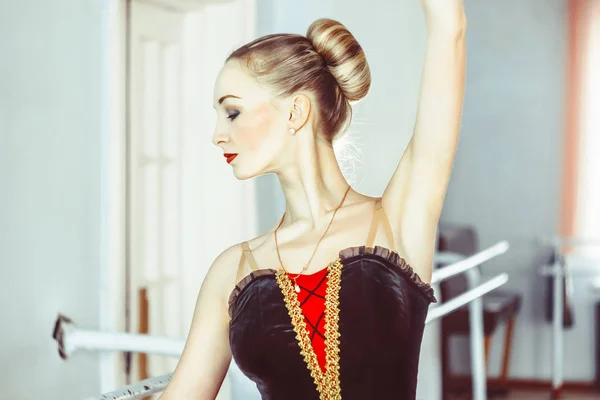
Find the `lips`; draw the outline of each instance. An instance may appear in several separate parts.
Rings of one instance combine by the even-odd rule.
[[[226,159],[227,163],[231,163],[237,156],[239,154],[233,153],[225,153],[224,156]]]

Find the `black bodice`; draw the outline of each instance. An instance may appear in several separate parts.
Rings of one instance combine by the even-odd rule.
[[[425,321],[429,305],[436,300],[431,289],[398,254],[385,248],[360,246],[342,250],[339,255],[343,265],[339,298],[340,366],[341,395],[344,400],[392,399],[415,400],[419,356]],[[229,302],[230,322],[229,338],[232,354],[241,371],[254,381],[264,400],[319,400],[318,391],[303,359],[287,309],[273,269],[259,269],[242,279],[231,294]]]

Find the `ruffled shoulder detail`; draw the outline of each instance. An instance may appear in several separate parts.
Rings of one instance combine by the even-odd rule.
[[[341,261],[355,257],[373,257],[385,260],[399,269],[406,278],[415,285],[428,300],[433,303],[437,303],[433,288],[427,283],[423,281],[420,277],[407,262],[407,261],[394,251],[381,246],[370,247],[364,246],[357,246],[344,249],[339,252],[339,256]],[[228,308],[230,316],[232,315],[232,309],[239,294],[252,282],[256,279],[263,276],[275,276],[277,272],[275,269],[258,269],[251,272],[238,282],[230,294],[228,302]]]
[[[238,282],[230,294],[228,302],[228,308],[231,316],[231,308],[235,301],[237,297],[248,284],[257,278],[262,276],[269,275],[275,275],[277,270],[271,269],[259,269],[251,272]]]
[[[373,256],[385,259],[390,263],[399,268],[402,273],[421,291],[430,302],[437,303],[434,293],[434,291],[430,284],[424,282],[421,278],[413,269],[404,258],[394,251],[387,248],[378,246],[373,247],[363,246],[350,247],[340,251],[339,255],[341,260],[359,256]]]

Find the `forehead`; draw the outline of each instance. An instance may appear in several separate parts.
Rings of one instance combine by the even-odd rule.
[[[232,61],[228,61],[222,68],[217,77],[214,88],[214,100],[215,105],[221,97],[227,95],[234,95],[246,99],[264,99],[269,96],[269,92],[258,83],[255,78],[251,76],[240,66],[238,62]]]

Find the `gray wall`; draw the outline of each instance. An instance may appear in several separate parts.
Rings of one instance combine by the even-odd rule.
[[[0,296],[2,329],[0,335],[0,399],[78,399],[99,391],[99,369],[95,356],[76,357],[66,363],[58,357],[56,344],[51,338],[54,319],[59,311],[73,317],[77,323],[90,328],[98,328],[100,221],[100,165],[102,62],[101,1],[82,0],[40,1],[23,0],[0,2],[0,185],[0,263],[1,279]]]
[[[481,236],[482,245],[489,245],[500,239],[514,240],[533,239],[541,235],[554,233],[557,227],[560,193],[561,149],[564,127],[566,40],[566,2],[562,0],[532,0],[528,1],[508,0],[490,7],[487,1],[468,1],[469,20],[466,94],[460,142],[442,219],[476,224]],[[529,265],[532,260],[531,246],[519,245],[510,249],[514,262]]]
[[[512,246],[508,254],[486,264],[485,273],[489,276],[505,271],[510,274],[510,280],[503,289],[520,292],[523,296],[523,305],[517,323],[509,374],[514,378],[549,380],[551,369],[551,327],[543,318],[547,287],[536,273],[536,238],[556,233],[558,227],[560,203],[562,151],[565,123],[567,40],[567,2],[563,0],[510,0],[498,2],[467,0],[469,16],[467,85],[461,139],[442,217],[443,221],[471,224],[478,229],[482,248],[507,239]],[[594,374],[593,345],[593,295],[589,290],[590,274],[583,265],[572,265],[578,275],[574,280],[575,328],[566,332],[565,379],[579,381],[592,381]],[[499,375],[504,332],[502,328],[493,339],[489,369],[492,376]],[[457,340],[455,366],[457,371],[467,371],[465,340]]]
[[[507,255],[487,263],[485,270],[488,275],[504,271],[510,272],[510,280],[503,289],[520,291],[524,297],[523,309],[517,323],[511,371],[512,377],[535,378],[548,363],[540,363],[540,352],[549,354],[549,343],[536,339],[542,322],[539,316],[544,287],[536,276],[533,266],[536,250],[533,241],[538,236],[555,232],[558,221],[561,157],[561,142],[564,128],[566,33],[566,2],[539,0],[525,2],[512,0],[495,4],[493,11],[487,2],[469,1],[468,69],[461,139],[441,220],[470,224],[477,228],[482,248],[507,239],[512,247]],[[498,334],[493,340],[489,374],[497,375],[501,361],[502,336]],[[467,362],[455,364],[457,370],[465,371]],[[463,355],[467,353],[464,344],[460,349]],[[462,359],[458,353],[455,360]]]

